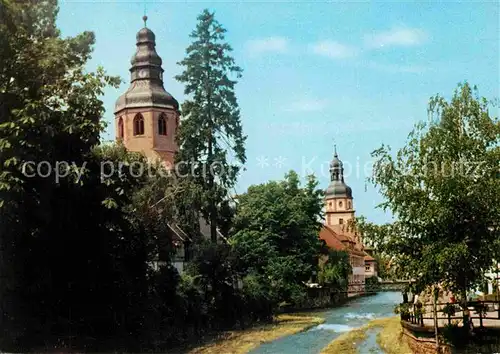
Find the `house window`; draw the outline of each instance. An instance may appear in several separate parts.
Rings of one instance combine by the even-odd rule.
[[[158,131],[159,135],[167,135],[167,120],[165,114],[162,113],[159,117],[158,120]]]
[[[343,220],[344,221],[341,217],[339,220],[339,224],[343,224]]]
[[[365,265],[365,271],[368,272],[371,270],[371,266],[369,265]]]
[[[139,113],[134,118],[134,122],[133,120],[134,126],[134,136],[139,135],[143,135],[144,133],[144,120],[143,116]]]
[[[123,119],[124,118],[120,117],[118,123],[118,135],[119,139],[123,139],[124,135],[124,132]]]

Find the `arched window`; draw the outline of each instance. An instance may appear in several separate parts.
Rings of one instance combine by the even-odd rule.
[[[158,131],[159,135],[167,135],[167,120],[165,114],[162,113],[159,117],[158,120]]]
[[[144,119],[142,115],[143,114],[138,113],[134,118],[134,122],[133,120],[134,126],[134,136],[139,135],[143,135],[144,133]]]
[[[342,207],[343,204],[342,201],[339,201],[339,207]]]
[[[352,205],[350,201],[348,201],[348,209],[351,209],[352,207]]]
[[[124,118],[120,117],[118,123],[118,137],[119,139],[123,139],[124,137],[124,130],[123,119]]]

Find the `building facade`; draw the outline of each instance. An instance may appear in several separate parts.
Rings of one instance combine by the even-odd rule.
[[[123,143],[127,150],[142,153],[152,162],[161,161],[168,169],[173,166],[175,153],[179,150],[176,141],[176,135],[179,124],[180,115],[178,101],[164,89],[162,61],[156,50],[155,34],[146,25],[147,17],[143,16],[144,28],[140,29],[136,36],[136,51],[131,60],[130,77],[130,86],[117,100],[115,106],[115,132],[116,140]],[[155,269],[165,263],[164,259],[170,259],[176,269],[182,274],[185,262],[189,259],[189,247],[193,239],[188,235],[176,224],[169,224],[168,235],[159,241],[156,256],[150,263],[151,267]],[[164,253],[173,246],[175,251],[172,257]],[[172,241],[172,245],[164,244],[166,240]]]
[[[115,123],[116,139],[122,142],[129,151],[141,152],[149,159],[154,161],[161,160],[168,168],[173,165],[175,153],[178,149],[175,138],[180,116],[178,102],[172,95],[165,90],[163,83],[163,75],[162,60],[156,51],[155,34],[146,26],[147,16],[143,17],[145,27],[136,34],[136,53],[132,56],[130,72],[130,85],[127,91],[118,98],[115,105]]]
[[[339,158],[335,148],[334,157],[330,164],[330,183],[325,192],[325,223],[320,232],[320,238],[325,241],[326,245],[333,249],[346,251],[349,255],[352,273],[349,277],[349,293],[360,293],[364,292],[365,278],[372,276],[376,266],[375,261],[370,255],[365,252],[361,237],[356,228],[354,223],[355,219],[355,211],[353,202],[352,189],[345,183],[343,163]],[[370,270],[366,267],[370,264]],[[373,271],[371,266],[373,263]]]
[[[136,36],[136,51],[131,60],[130,77],[130,86],[117,100],[115,106],[115,133],[116,141],[122,142],[127,150],[144,154],[152,162],[160,161],[168,168],[172,168],[177,150],[176,137],[180,122],[180,114],[178,101],[164,89],[162,61],[156,50],[156,40],[155,35],[146,25],[147,17],[143,16],[144,28],[140,29]],[[187,235],[177,224],[169,224],[169,230],[164,239],[159,241],[157,256],[150,263],[153,268],[157,269],[167,257],[163,252],[171,246],[162,243],[163,240],[171,240],[175,250],[171,261],[180,274],[184,271],[185,262],[190,259],[190,247],[194,237],[210,238],[210,229],[206,221],[200,218],[199,223],[200,231],[199,235]],[[218,229],[218,238],[219,242],[228,242]]]

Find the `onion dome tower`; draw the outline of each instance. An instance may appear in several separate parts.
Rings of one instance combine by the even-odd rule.
[[[326,207],[327,225],[334,226],[332,225],[346,224],[349,220],[354,218],[355,211],[353,205],[352,189],[344,182],[344,170],[342,161],[339,159],[335,146],[333,159],[330,164],[330,173],[331,181],[325,192],[325,201]]]
[[[144,26],[136,35],[136,53],[132,56],[130,72],[131,76],[130,85],[127,91],[118,98],[115,107],[115,117],[116,139],[123,142],[124,146],[131,151],[142,152],[151,160],[161,160],[168,166],[172,166],[174,159],[174,155],[178,149],[175,139],[176,132],[178,127],[180,114],[178,101],[169,93],[165,89],[163,85],[163,75],[162,60],[156,51],[155,34],[147,26],[147,16],[143,16]]]

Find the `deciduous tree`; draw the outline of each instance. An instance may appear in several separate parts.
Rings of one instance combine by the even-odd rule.
[[[394,157],[388,147],[384,146],[372,153],[376,160],[372,181],[380,190],[385,199],[381,207],[393,211],[397,221],[379,241],[383,247],[395,257],[408,276],[415,278],[422,285],[443,284],[453,290],[461,293],[464,298],[467,290],[479,284],[485,272],[498,254],[498,241],[500,237],[500,181],[498,174],[500,155],[500,123],[497,117],[491,115],[489,101],[478,96],[476,89],[466,83],[460,84],[449,101],[438,95],[429,100],[429,121],[417,125],[410,135],[406,145]]]
[[[322,191],[317,188],[318,183],[313,176],[309,176],[307,184],[301,188],[298,175],[292,171],[286,175],[285,180],[277,182],[273,181],[263,184],[249,187],[248,192],[238,197],[237,210],[231,241],[239,257],[241,269],[246,273],[259,274],[263,281],[270,284],[275,293],[275,298],[284,301],[291,301],[294,297],[303,295],[304,285],[317,270],[319,253],[321,245],[318,236],[321,225],[320,221],[322,210]]]

